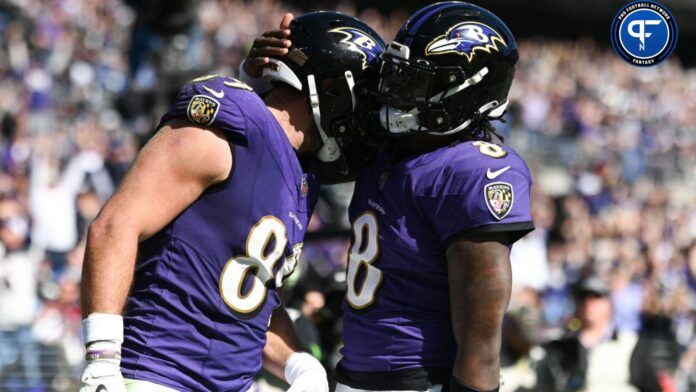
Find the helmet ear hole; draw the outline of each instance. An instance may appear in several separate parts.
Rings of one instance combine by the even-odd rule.
[[[431,130],[436,129],[440,129],[443,127],[449,127],[450,121],[450,117],[447,111],[443,109],[433,109],[420,113],[419,114],[419,121],[422,126],[426,128]]]
[[[321,82],[321,88],[323,93],[328,94],[335,96],[339,96],[339,93],[337,89],[336,82],[335,80],[327,78],[328,79],[323,79]]]

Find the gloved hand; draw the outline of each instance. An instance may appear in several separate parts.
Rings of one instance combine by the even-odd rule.
[[[319,361],[308,353],[296,352],[290,356],[285,366],[285,377],[287,382],[291,385],[287,392],[329,392],[327,375],[323,367]]]
[[[95,342],[89,345],[87,355],[88,361],[81,377],[81,381],[80,392],[126,392],[124,381],[120,369],[120,345],[114,342],[104,341],[102,342]]]
[[[120,369],[121,347],[123,339],[123,321],[120,315],[93,313],[87,319],[83,320],[83,333],[87,348],[87,364],[82,374],[79,392],[127,392]]]

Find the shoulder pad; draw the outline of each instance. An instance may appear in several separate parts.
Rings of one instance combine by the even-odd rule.
[[[160,122],[160,127],[174,117],[185,117],[192,123],[215,128],[220,130],[237,134],[243,134],[249,125],[247,120],[251,117],[258,117],[266,107],[261,100],[248,85],[234,78],[216,75],[209,75],[195,79],[183,86],[169,110],[162,118]]]

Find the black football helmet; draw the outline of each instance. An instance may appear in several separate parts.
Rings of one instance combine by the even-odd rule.
[[[341,155],[341,144],[351,125],[357,122],[352,120],[357,103],[353,89],[355,85],[367,72],[377,73],[379,59],[386,46],[381,37],[373,30],[359,19],[336,12],[321,11],[309,13],[294,19],[290,25],[292,46],[287,55],[271,58],[272,67],[264,69],[264,76],[272,81],[283,82],[306,94],[310,108],[323,143],[317,157],[323,162],[335,162]]]
[[[384,54],[380,74],[379,95],[383,105],[380,111],[380,121],[383,127],[393,135],[404,135],[422,132],[438,135],[448,135],[462,131],[477,123],[476,119],[492,119],[501,117],[505,110],[518,56],[517,42],[506,25],[497,16],[483,8],[466,2],[450,1],[430,5],[419,10],[404,24]]]

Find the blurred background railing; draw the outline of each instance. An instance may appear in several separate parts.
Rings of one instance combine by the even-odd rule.
[[[655,375],[648,380],[633,380],[643,390],[696,390],[696,160],[696,73],[693,69],[696,37],[696,5],[689,1],[667,0],[682,30],[676,57],[654,69],[636,69],[620,61],[608,44],[608,25],[620,1],[528,1],[492,0],[484,4],[507,21],[520,38],[521,57],[506,123],[496,124],[508,143],[520,151],[534,172],[533,214],[538,229],[513,248],[515,287],[505,332],[504,364],[507,390],[538,390],[538,370],[554,352],[552,342],[588,326],[590,321],[611,323],[613,330],[635,337],[627,355],[604,358],[624,373]],[[0,2],[0,340],[0,391],[73,391],[84,353],[80,339],[79,287],[85,229],[114,189],[179,87],[193,77],[212,72],[234,75],[254,36],[275,27],[286,10],[335,9],[360,17],[389,40],[411,12],[426,2],[362,2],[225,1],[15,0]],[[290,280],[288,297],[302,337],[329,368],[337,361],[340,344],[340,303],[344,288],[347,239],[346,210],[352,188],[349,184],[323,188],[299,271]],[[608,313],[573,290],[580,277],[594,273],[607,284]],[[261,390],[271,390],[275,381],[263,379]]]

